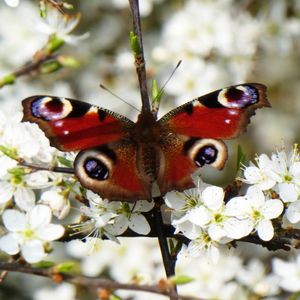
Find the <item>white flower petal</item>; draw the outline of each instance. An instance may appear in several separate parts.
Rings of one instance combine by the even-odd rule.
[[[186,204],[186,203],[183,199],[178,192],[172,191],[174,192],[169,192],[165,198],[165,202],[167,206],[175,210],[179,211],[183,209]]]
[[[139,200],[141,201],[137,201],[134,205],[133,203],[134,207],[133,213],[134,212],[147,212],[151,210],[154,206],[154,201],[148,202],[150,201],[143,200]]]
[[[16,232],[21,231],[26,229],[26,218],[25,214],[19,211],[12,209],[7,209],[9,210],[5,210],[2,216],[2,219],[5,226],[9,231]]]
[[[47,256],[47,254],[44,250],[44,247],[42,242],[37,240],[31,240],[22,246],[21,252],[25,260],[30,263],[35,263],[40,261]]]
[[[47,224],[36,230],[36,234],[38,238],[44,241],[53,241],[58,239],[63,236],[65,230],[63,226],[58,224]]]
[[[212,216],[209,212],[209,210],[203,205],[199,206],[201,207],[197,207],[193,209],[192,209],[188,212],[186,216],[189,221],[194,224],[202,227],[208,223],[211,220]]]
[[[0,204],[3,204],[7,202],[12,198],[14,190],[12,185],[9,183],[5,181],[1,181],[0,184]]]
[[[211,224],[208,228],[207,232],[212,240],[217,241],[226,236],[226,233],[224,229],[220,226],[216,224]]]
[[[10,255],[14,255],[18,253],[19,253],[20,249],[18,241],[13,234],[8,234],[0,238],[0,249]]]
[[[293,202],[297,200],[300,195],[299,196],[299,191],[296,186],[296,185],[292,183],[288,183],[284,182],[285,183],[280,183],[278,184],[279,190],[279,195],[281,199],[285,202]]]
[[[278,217],[282,212],[284,207],[282,201],[278,199],[269,199],[271,200],[267,200],[262,210],[262,215],[263,213],[264,218],[269,219],[273,219]]]
[[[256,186],[251,186],[247,189],[246,198],[250,204],[253,208],[259,209],[264,205],[265,201],[265,197],[262,191]]]
[[[220,209],[224,203],[223,201],[224,197],[224,192],[222,188],[215,186],[210,186],[206,188],[205,188],[202,193],[202,199],[204,204],[209,208],[214,211],[216,211]]]
[[[107,230],[110,234],[115,235],[120,235],[126,231],[129,225],[129,223],[128,218],[127,218],[123,215],[119,215],[114,219],[114,223],[112,224],[105,225],[105,230]]]
[[[271,221],[269,220],[263,220],[259,222],[256,228],[256,229],[258,233],[259,238],[265,241],[268,241],[272,239],[274,235],[274,229]]]
[[[18,206],[20,208],[25,211],[29,211],[34,208],[35,202],[35,196],[34,192],[30,189],[20,186],[18,186],[14,194],[14,200]]]
[[[141,214],[132,214],[129,220],[129,228],[135,232],[136,232],[139,234],[147,235],[150,231],[151,229],[149,224],[145,217]]]
[[[226,204],[224,214],[227,216],[233,216],[239,218],[246,218],[251,214],[252,210],[250,204],[245,198],[246,197],[237,197],[230,199]]]
[[[289,205],[287,209],[285,214],[288,220],[292,223],[296,223],[300,221],[300,201],[296,201],[294,202],[289,204]]]
[[[29,212],[28,217],[29,215],[29,221],[31,228],[35,229],[46,225],[50,223],[51,222],[52,214],[50,207],[45,205],[37,205]]]
[[[239,239],[250,234],[254,227],[254,223],[249,219],[245,219],[241,220],[234,218],[229,218],[228,220],[224,221],[223,225],[227,236],[230,238],[235,239]]]

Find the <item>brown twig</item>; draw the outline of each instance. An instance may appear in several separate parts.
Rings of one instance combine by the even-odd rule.
[[[137,37],[139,42],[140,50],[139,56],[135,57],[135,61],[136,71],[138,76],[142,103],[142,111],[145,111],[150,112],[150,105],[147,84],[146,72],[144,55],[142,35],[140,20],[139,5],[138,0],[129,0],[130,5],[132,14],[133,22],[133,31],[134,33]]]
[[[171,292],[166,285],[164,290],[160,285],[149,285],[127,284],[120,283],[105,279],[89,277],[85,276],[60,273],[55,269],[55,267],[47,269],[43,268],[35,268],[28,265],[24,265],[19,263],[0,262],[0,270],[10,271],[17,272],[51,278],[60,278],[60,281],[64,281],[69,282],[76,285],[87,287],[89,290],[94,289],[99,289],[99,288],[111,290],[123,290],[140,291],[152,293],[161,295],[170,296]],[[179,296],[179,299],[186,300],[200,300],[202,299],[194,297],[186,296]]]
[[[30,163],[23,161],[19,161],[18,165],[29,168],[33,170],[39,171],[43,170],[55,172],[69,174],[74,174],[74,170],[73,168],[61,167],[52,166],[46,165],[42,165],[38,164]]]

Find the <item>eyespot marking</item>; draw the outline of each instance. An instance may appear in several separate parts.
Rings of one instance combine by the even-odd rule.
[[[33,116],[43,119],[47,121],[57,120],[62,119],[69,115],[73,108],[70,102],[66,99],[65,98],[53,97],[45,96],[47,97],[41,97],[36,99],[32,101],[31,106],[31,111]]]
[[[89,177],[94,179],[104,181],[102,180],[107,180],[109,177],[109,171],[106,165],[99,159],[93,157],[89,157],[87,158],[86,158],[83,164],[84,169],[86,173]]]
[[[220,91],[218,95],[218,102],[222,104],[224,106],[230,108],[243,108],[256,103],[259,101],[259,96],[258,92],[254,87],[247,85],[240,85],[238,86],[226,88]]]

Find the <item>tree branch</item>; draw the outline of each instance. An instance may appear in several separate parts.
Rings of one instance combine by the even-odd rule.
[[[110,280],[85,276],[60,273],[55,270],[55,267],[47,269],[43,268],[35,268],[28,265],[24,265],[16,262],[11,263],[5,262],[0,262],[0,270],[17,272],[29,274],[56,279],[55,281],[58,282],[64,281],[69,282],[73,284],[86,287],[90,290],[94,288],[95,289],[120,290],[126,290],[147,292],[161,295],[170,296],[172,293],[171,289],[172,285],[148,285],[126,284],[115,282]],[[180,299],[185,300],[200,300],[202,299],[194,297],[186,296],[179,296]]]
[[[147,84],[146,72],[144,55],[142,35],[140,20],[139,5],[138,0],[129,0],[130,5],[132,14],[133,22],[133,31],[136,36],[137,36],[140,48],[140,52],[137,57],[136,55],[135,58],[135,64],[139,82],[141,96],[142,102],[142,111],[145,111],[150,112],[150,105],[148,93]]]

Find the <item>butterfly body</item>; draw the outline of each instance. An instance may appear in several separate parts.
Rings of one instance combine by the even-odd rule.
[[[171,190],[181,191],[194,186],[190,175],[200,167],[209,164],[221,170],[227,158],[227,151],[226,146],[221,139],[229,139],[235,137],[245,130],[251,116],[255,109],[265,106],[270,106],[266,97],[266,89],[263,85],[252,83],[225,88],[195,99],[171,111],[159,120],[149,111],[142,111],[135,123],[121,115],[80,101],[64,98],[48,96],[33,96],[23,100],[24,114],[24,121],[36,122],[50,140],[51,145],[63,151],[80,151],[74,162],[75,173],[82,185],[91,190],[110,200],[133,201],[144,199],[152,200],[152,183],[156,182],[162,195]]]

